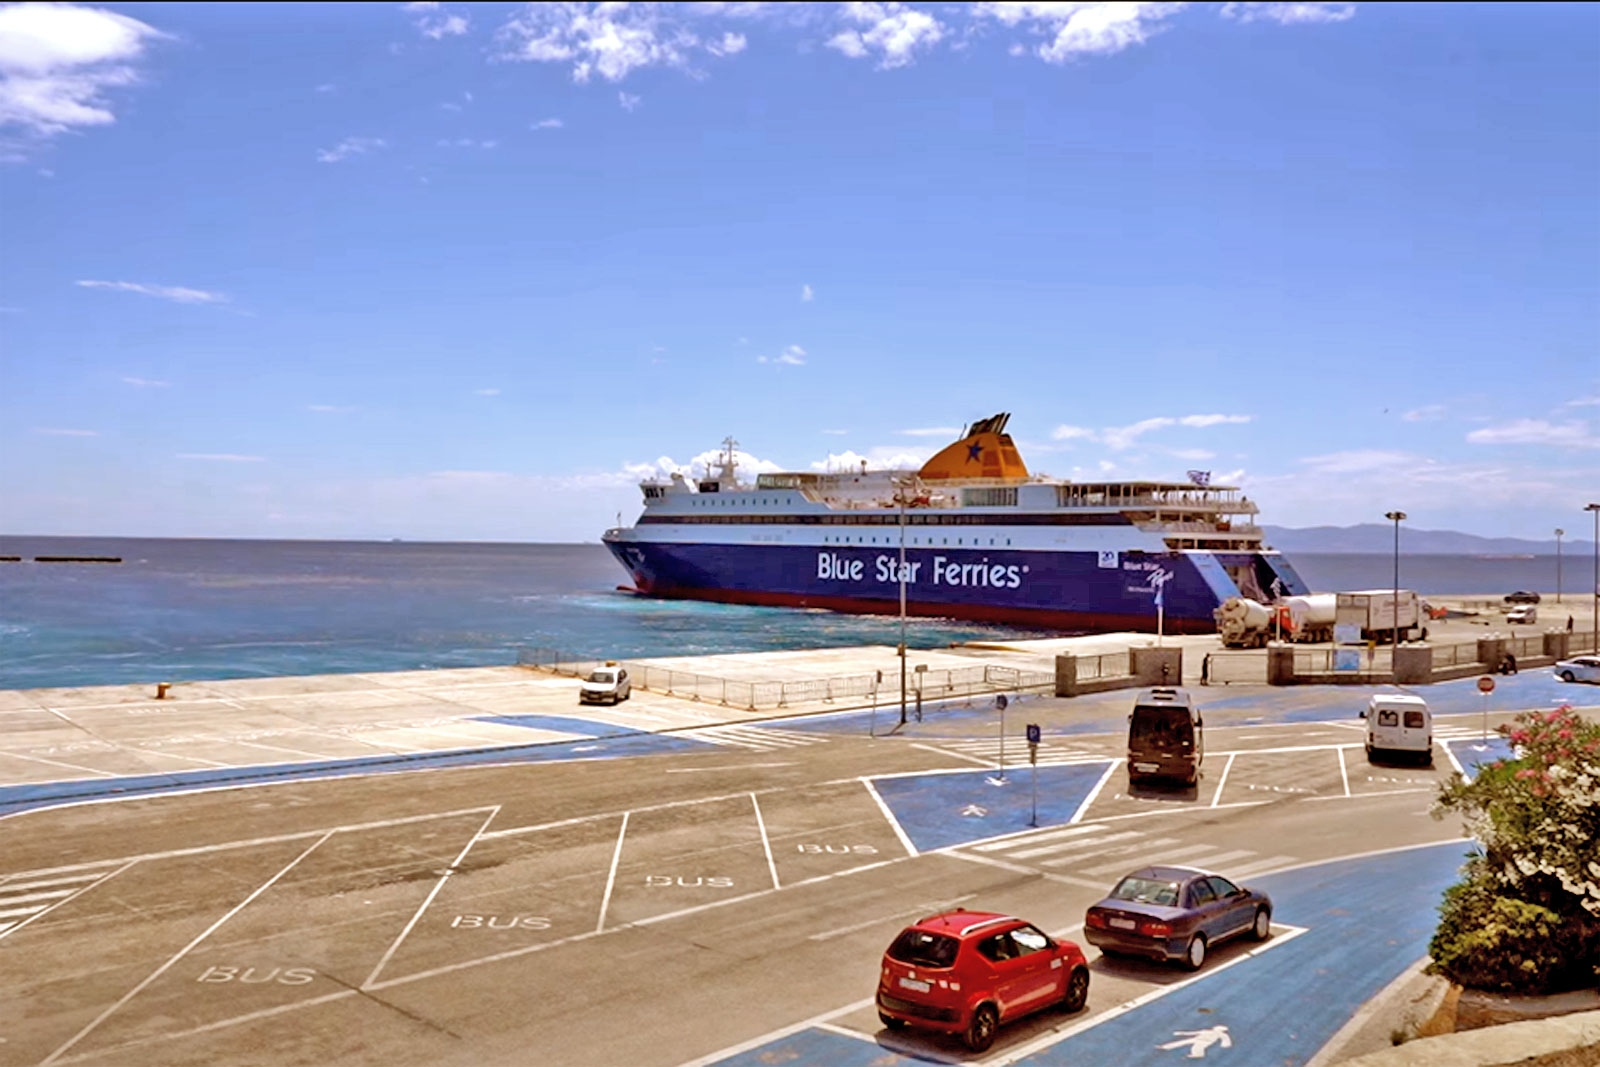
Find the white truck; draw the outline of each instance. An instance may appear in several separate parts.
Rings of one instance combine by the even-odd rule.
[[[1325,593],[1290,596],[1268,605],[1246,597],[1230,597],[1213,613],[1224,647],[1235,648],[1264,647],[1268,641],[1281,637],[1284,641],[1315,642],[1331,640],[1335,618],[1336,594]]]
[[[1343,631],[1348,627],[1359,628],[1346,634],[1360,633],[1355,643],[1370,641],[1392,641],[1397,628],[1402,639],[1426,638],[1428,632],[1422,623],[1422,609],[1418,595],[1414,590],[1398,589],[1398,601],[1394,589],[1342,592],[1337,594],[1335,625],[1336,631]]]

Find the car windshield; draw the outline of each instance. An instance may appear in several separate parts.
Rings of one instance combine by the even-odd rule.
[[[607,670],[596,670],[589,676],[588,681],[595,683],[609,684],[616,681],[616,677],[615,672]]]
[[[888,950],[889,957],[901,962],[923,967],[946,968],[953,964],[960,944],[956,939],[948,936],[914,929],[907,929],[900,934]]]
[[[1178,884],[1174,882],[1133,876],[1128,876],[1121,881],[1111,893],[1111,899],[1147,903],[1170,906],[1175,906],[1178,898]]]

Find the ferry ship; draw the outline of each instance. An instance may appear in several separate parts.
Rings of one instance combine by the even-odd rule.
[[[678,473],[641,482],[645,510],[634,525],[607,530],[602,540],[632,577],[635,592],[661,597],[871,613],[933,616],[1080,632],[1135,631],[1190,633],[1215,631],[1214,610],[1231,596],[1264,601],[1310,591],[1285,557],[1264,545],[1254,503],[1234,487],[1210,484],[1209,473],[1192,470],[1189,481],[1074,481],[1032,476],[1007,431],[1008,413],[975,422],[918,470],[761,473],[752,484],[739,479],[732,438],[707,476],[694,482]]]

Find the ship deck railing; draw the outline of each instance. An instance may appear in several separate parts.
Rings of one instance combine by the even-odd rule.
[[[901,693],[896,680],[888,678],[880,682],[876,673],[768,681],[721,677],[634,660],[609,661],[548,648],[530,648],[517,651],[518,665],[581,678],[602,664],[615,661],[628,670],[633,688],[750,711],[823,705],[878,706],[899,702]],[[908,679],[907,699],[927,701],[972,700],[997,693],[1052,692],[1055,684],[1054,673],[989,664],[970,667],[919,671]],[[1121,654],[1125,674],[1127,653]],[[1114,660],[1117,656],[1088,658]]]

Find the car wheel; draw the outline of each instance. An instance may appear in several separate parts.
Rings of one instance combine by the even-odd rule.
[[[1186,950],[1184,958],[1184,965],[1188,970],[1197,971],[1203,966],[1207,955],[1207,945],[1204,935],[1196,934],[1191,939]]]
[[[975,1052],[983,1052],[990,1048],[994,1041],[998,1024],[998,1015],[994,1005],[985,1003],[975,1009],[969,1026],[963,1035],[963,1039],[968,1048]]]
[[[907,1027],[907,1023],[903,1020],[899,1019],[880,1012],[879,1015],[881,1023],[887,1028],[891,1030],[901,1030]]]
[[[1559,676],[1562,681],[1566,683],[1572,683],[1574,680],[1573,672],[1569,670],[1563,670]]]
[[[1264,906],[1257,909],[1252,930],[1252,935],[1255,941],[1264,941],[1268,938],[1270,931],[1270,910]]]
[[[1090,977],[1087,968],[1079,967],[1073,970],[1068,980],[1064,997],[1060,1005],[1062,1010],[1069,1013],[1074,1013],[1083,1009],[1086,1003],[1089,989]]]

